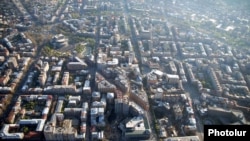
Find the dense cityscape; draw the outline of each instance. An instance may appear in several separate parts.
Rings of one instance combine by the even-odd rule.
[[[79,141],[199,141],[204,141],[204,125],[250,125],[250,115],[250,24],[250,3],[246,0],[239,1],[229,0],[1,0],[0,5],[0,134],[0,140]]]

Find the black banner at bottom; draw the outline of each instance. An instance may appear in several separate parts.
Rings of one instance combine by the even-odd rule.
[[[218,140],[231,139],[236,139],[240,141],[249,141],[250,139],[250,125],[204,125],[204,141]]]

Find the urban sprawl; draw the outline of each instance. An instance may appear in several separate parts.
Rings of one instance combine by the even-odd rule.
[[[250,118],[250,49],[250,18],[249,1],[218,0],[61,0],[1,0],[0,5],[0,119],[0,140],[7,140],[79,141],[134,141],[145,140],[158,141],[203,141],[204,136],[203,125],[242,125],[249,124]]]

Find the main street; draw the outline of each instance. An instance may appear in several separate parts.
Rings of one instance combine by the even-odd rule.
[[[186,92],[187,96],[191,98],[192,103],[200,97],[200,95],[197,89],[191,84],[188,83],[183,85]],[[202,120],[199,115],[196,115],[199,113],[195,112],[195,116],[197,129],[197,135],[201,141],[205,140],[204,139],[204,135],[203,124]],[[194,107],[193,107],[194,109],[196,108]],[[195,109],[194,111],[196,111]]]
[[[200,96],[200,95],[197,88],[195,86],[188,82],[189,83],[183,84],[184,89],[186,92],[188,98],[190,98],[192,104],[194,102],[192,101],[198,100]],[[195,112],[195,116],[197,129],[197,135],[201,141],[205,140],[204,139],[204,137],[203,126],[202,119],[200,119],[200,116],[196,115],[199,113]],[[172,30],[173,40],[177,46],[178,42],[178,41],[174,32]],[[182,58],[179,53],[176,58],[178,61],[183,62],[183,58]],[[175,21],[168,21],[168,24],[170,25],[174,25],[176,24],[170,22],[177,22]],[[164,11],[164,14],[167,18],[167,14],[166,11]],[[192,108],[195,109],[195,107]],[[180,50],[179,51],[180,53]]]

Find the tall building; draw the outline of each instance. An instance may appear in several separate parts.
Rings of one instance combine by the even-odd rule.
[[[169,64],[169,68],[171,73],[173,74],[177,74],[177,69],[173,61],[170,61]]]
[[[15,57],[10,57],[8,61],[8,67],[11,69],[15,69],[19,66],[18,65],[17,61]]]
[[[119,98],[115,99],[115,113],[119,115],[127,115],[129,111],[129,101],[128,96],[123,96],[123,98]]]
[[[129,55],[129,59],[128,62],[130,66],[133,62],[135,58],[135,56],[134,52],[130,52]]]
[[[86,80],[84,84],[83,91],[84,94],[91,94],[91,92],[90,81],[88,80]]]
[[[10,79],[9,75],[5,75],[5,76],[0,77],[0,84],[1,86],[5,86]]]
[[[47,75],[45,71],[42,71],[40,75],[39,76],[38,81],[39,79],[40,86],[42,86],[42,88],[45,84],[47,77]]]

